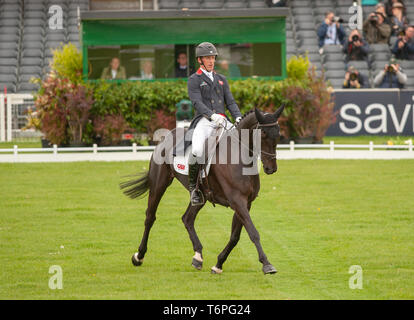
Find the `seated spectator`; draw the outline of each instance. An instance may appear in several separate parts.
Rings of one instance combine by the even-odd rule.
[[[368,61],[369,45],[363,38],[359,31],[356,29],[354,29],[346,40],[344,46],[344,52],[346,55],[346,63],[350,62],[348,61],[363,60]]]
[[[404,60],[414,60],[414,26],[408,26],[403,33],[398,36],[398,38],[391,51],[395,56],[397,59]]]
[[[153,72],[152,74],[153,68],[153,66],[151,61],[149,60],[145,60],[142,62],[141,71],[141,75],[140,79],[143,80],[150,80],[154,79]]]
[[[102,76],[101,74],[101,79],[111,80],[120,79],[126,79],[126,72],[124,67],[120,65],[120,59],[116,57],[113,57],[111,61],[109,66],[103,69]]]
[[[403,13],[404,6],[399,2],[395,2],[397,3],[394,3],[392,8],[393,16],[391,19],[393,31],[393,35],[397,35],[408,26],[409,22],[407,18]]]
[[[286,0],[266,0],[266,4],[270,7],[285,7],[286,5]]]
[[[186,78],[190,76],[194,72],[191,67],[190,69],[188,66],[188,62],[187,55],[185,52],[181,52],[178,54],[177,61],[178,64],[175,70],[175,77],[178,78]]]
[[[319,40],[319,46],[321,49],[324,45],[339,44],[343,45],[345,40],[346,34],[342,26],[339,18],[335,16],[332,11],[328,11],[325,15],[325,19],[318,29],[317,33]]]
[[[378,75],[374,78],[374,83],[377,88],[398,88],[403,89],[407,81],[407,77],[402,71],[399,65],[395,59],[391,59],[390,63],[385,65],[384,69],[380,71]]]
[[[238,68],[237,64],[229,63],[229,61],[225,59],[222,59],[218,61],[217,66],[217,72],[229,78],[241,77],[241,73],[239,67]]]
[[[364,30],[366,40],[371,44],[388,44],[392,31],[391,26],[385,23],[385,17],[382,13],[378,12],[372,12],[364,23],[363,26],[363,32]]]
[[[343,84],[343,88],[346,89],[357,89],[364,88],[368,87],[368,80],[361,74],[359,72],[355,67],[352,66],[351,65],[345,75],[345,79]]]
[[[391,18],[393,15],[392,9],[394,4],[395,3],[399,2],[400,3],[404,6],[403,14],[405,15],[406,14],[406,10],[405,5],[403,0],[387,0],[385,4],[386,14],[387,16]]]

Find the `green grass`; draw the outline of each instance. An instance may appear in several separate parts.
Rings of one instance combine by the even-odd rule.
[[[252,218],[260,233],[263,247],[269,259],[279,271],[276,275],[263,276],[255,248],[244,230],[240,241],[225,264],[223,275],[213,275],[208,271],[229,239],[232,210],[207,204],[200,213],[195,225],[204,247],[204,268],[201,272],[191,268],[192,247],[186,231],[180,219],[188,202],[188,194],[176,181],[171,185],[159,207],[157,218],[150,237],[149,249],[142,267],[133,267],[130,260],[142,236],[146,200],[134,201],[125,197],[117,187],[122,176],[142,170],[148,163],[138,162],[43,164],[0,164],[0,299],[414,299],[414,213],[413,202],[414,161],[279,161],[279,172],[271,176],[261,176],[261,193],[252,208]],[[48,289],[49,269],[51,265],[60,265],[63,270],[63,290]],[[350,265],[360,265],[363,270],[363,290],[351,290],[348,285]]]

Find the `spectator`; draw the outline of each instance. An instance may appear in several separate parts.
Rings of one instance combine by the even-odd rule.
[[[360,60],[364,60],[368,62],[369,44],[365,41],[360,33],[357,29],[354,29],[346,40],[344,46],[344,52],[346,55],[346,64],[350,61]]]
[[[393,31],[393,35],[399,35],[402,30],[404,30],[409,23],[407,18],[403,13],[404,6],[399,2],[395,2],[397,3],[394,3],[392,8],[393,16],[391,19]]]
[[[374,78],[374,83],[377,88],[398,88],[403,89],[407,81],[407,77],[402,71],[399,65],[395,59],[391,59],[390,63],[385,65],[384,69],[380,71],[378,75]]]
[[[113,57],[111,61],[109,66],[103,69],[102,76],[101,74],[101,79],[111,80],[120,79],[126,79],[126,74],[125,69],[124,67],[120,65],[120,59],[116,57]]]
[[[398,36],[398,38],[391,51],[395,56],[397,59],[404,60],[414,60],[414,26],[408,26],[403,33]]]
[[[346,89],[357,89],[364,88],[368,86],[368,80],[361,74],[359,72],[355,67],[352,66],[351,65],[345,75],[345,79],[343,84],[343,88]]]
[[[405,5],[403,0],[388,0],[385,4],[386,13],[388,17],[392,17],[393,15],[392,9],[394,4],[395,3],[399,2],[400,3],[404,6],[403,12],[404,16],[406,14],[406,10]]]
[[[216,68],[218,73],[222,74],[228,78],[230,78],[241,77],[241,73],[239,67],[238,68],[237,64],[229,63],[229,61],[225,59],[220,59],[217,64],[217,68]]]
[[[151,61],[149,60],[144,60],[142,63],[141,71],[141,75],[140,79],[143,80],[150,80],[154,79],[153,72],[152,74],[153,68],[153,66]]]
[[[178,64],[175,70],[175,77],[178,78],[186,78],[195,72],[190,68],[188,67],[188,63],[187,54],[184,52],[180,52],[179,54],[178,52],[177,62]]]
[[[332,11],[328,11],[325,15],[325,19],[318,29],[317,33],[319,40],[319,46],[321,49],[324,45],[339,44],[343,45],[345,40],[346,34],[341,24],[341,20],[339,17],[335,17],[334,13]]]
[[[368,19],[364,22],[363,26],[363,30],[365,34],[365,37],[370,44],[388,44],[391,35],[392,29],[391,31],[391,26],[385,23],[385,17],[382,13],[378,12],[372,12],[368,17]]]
[[[392,28],[392,23],[390,17],[388,17],[388,14],[387,14],[385,5],[382,3],[378,3],[375,8],[375,12],[380,13],[385,17],[383,22],[391,26]]]

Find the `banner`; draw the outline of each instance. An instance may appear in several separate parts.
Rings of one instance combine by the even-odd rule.
[[[335,110],[337,113],[337,121],[328,130],[326,134],[328,136],[376,135],[403,136],[414,135],[414,90],[387,89],[377,90],[367,89],[369,90],[362,89],[358,90],[337,90],[333,93],[335,100]]]

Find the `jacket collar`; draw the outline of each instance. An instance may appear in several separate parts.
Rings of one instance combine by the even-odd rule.
[[[217,76],[215,71],[213,69],[213,74],[214,82],[212,82],[210,78],[199,68],[196,74],[202,77],[202,79],[206,81],[209,85],[215,85],[217,82]]]

